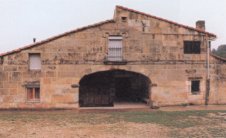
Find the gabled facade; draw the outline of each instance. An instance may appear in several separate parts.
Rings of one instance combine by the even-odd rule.
[[[0,55],[0,108],[75,108],[91,106],[113,106],[118,102],[145,102],[151,106],[183,105],[184,104],[222,104],[226,103],[226,96],[224,84],[224,64],[225,60],[214,56],[208,56],[208,48],[209,42],[215,39],[216,35],[205,31],[204,21],[197,22],[197,29],[183,25],[161,18],[137,11],[120,6],[116,6],[113,20],[109,20],[74,30],[22,48],[6,53]]]

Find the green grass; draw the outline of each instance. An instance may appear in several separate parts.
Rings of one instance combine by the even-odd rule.
[[[170,112],[162,111],[146,112],[138,111],[118,112],[96,113],[80,113],[71,111],[50,111],[42,112],[34,111],[30,112],[24,111],[14,111],[12,112],[1,112],[0,115],[0,120],[9,121],[15,121],[17,120],[25,122],[36,121],[41,120],[60,121],[72,123],[87,123],[91,124],[110,123],[114,123],[122,121],[128,122],[143,123],[153,123],[169,127],[182,128],[204,125],[213,124],[217,122],[217,120],[221,121],[225,121],[220,118],[214,118],[213,121],[210,119],[207,121],[201,119],[204,118],[208,119],[207,113],[214,113],[216,114],[220,112],[225,113],[226,113],[226,111],[176,111]]]
[[[146,123],[157,124],[166,127],[170,129],[170,137],[177,137],[181,138],[186,137],[205,137],[209,136],[216,137],[226,137],[226,128],[221,125],[226,123],[225,117],[220,115],[220,113],[226,113],[226,111],[165,111],[150,111],[152,112],[144,111],[129,111],[119,112],[121,111],[113,112],[96,112],[98,111],[93,112],[81,113],[74,111],[14,111],[4,111],[0,113],[0,121],[6,121],[9,123],[14,123],[18,121],[27,122],[33,122],[35,123],[41,121],[53,122],[57,125],[64,126],[69,123],[74,124],[84,123],[88,125],[93,124],[112,124],[120,122],[130,122],[146,124]],[[208,115],[212,113],[212,116]]]
[[[163,125],[169,127],[184,128],[191,127],[199,125],[204,125],[213,124],[217,121],[210,121],[212,120],[205,121],[201,119],[204,117],[208,118],[207,114],[210,113],[226,112],[226,111],[182,111],[168,112],[159,111],[155,112],[134,112],[116,113],[113,115],[117,116],[121,116],[122,119],[129,122],[144,123],[153,123]],[[218,121],[222,121],[221,119]]]

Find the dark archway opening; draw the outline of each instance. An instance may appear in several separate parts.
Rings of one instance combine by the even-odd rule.
[[[80,107],[88,107],[109,106],[114,106],[115,101],[116,102],[126,102],[139,103],[147,101],[149,97],[149,88],[150,82],[149,78],[141,74],[133,72],[122,70],[112,70],[108,71],[104,71],[91,74],[85,76],[80,80],[79,93],[79,103]]]

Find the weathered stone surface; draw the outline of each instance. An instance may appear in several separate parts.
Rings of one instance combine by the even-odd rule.
[[[199,32],[164,21],[141,14],[120,8],[115,10],[114,22],[109,22],[68,34],[58,38],[12,54],[4,56],[2,64],[0,62],[0,108],[8,108],[12,107],[21,108],[77,108],[79,99],[79,88],[72,88],[71,85],[75,84],[79,86],[80,80],[85,76],[96,72],[112,70],[124,70],[138,73],[148,77],[154,86],[150,88],[151,94],[151,101],[158,106],[169,105],[194,104],[204,104],[205,100],[207,72],[206,65],[206,55],[207,49],[206,40],[209,39],[209,35],[204,36]],[[212,104],[226,104],[226,99],[225,87],[226,85],[226,64],[222,63],[220,59],[211,58],[210,75],[211,83],[209,102]],[[108,36],[119,35],[123,37],[123,59],[128,63],[124,65],[105,65],[104,62],[108,53]],[[23,84],[26,82],[34,82],[36,81],[40,82],[40,102],[33,103],[27,101],[27,93],[26,88]],[[183,47],[185,40],[191,40],[201,41],[201,54],[184,54]],[[33,71],[29,70],[29,53],[40,53],[42,66],[41,71]],[[190,78],[200,78],[200,91],[198,95],[191,95],[191,83]],[[123,16],[127,16],[127,22],[120,21]]]

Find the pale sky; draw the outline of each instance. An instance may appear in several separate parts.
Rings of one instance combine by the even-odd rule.
[[[206,20],[206,30],[217,35],[219,38],[212,43],[212,47],[216,47],[222,44],[226,44],[226,0],[0,0],[0,53],[8,51],[28,45],[32,43],[34,36],[39,41],[43,40],[56,35],[84,26],[113,18],[114,10],[116,5],[119,5],[137,10],[153,15],[194,27],[197,20]]]

